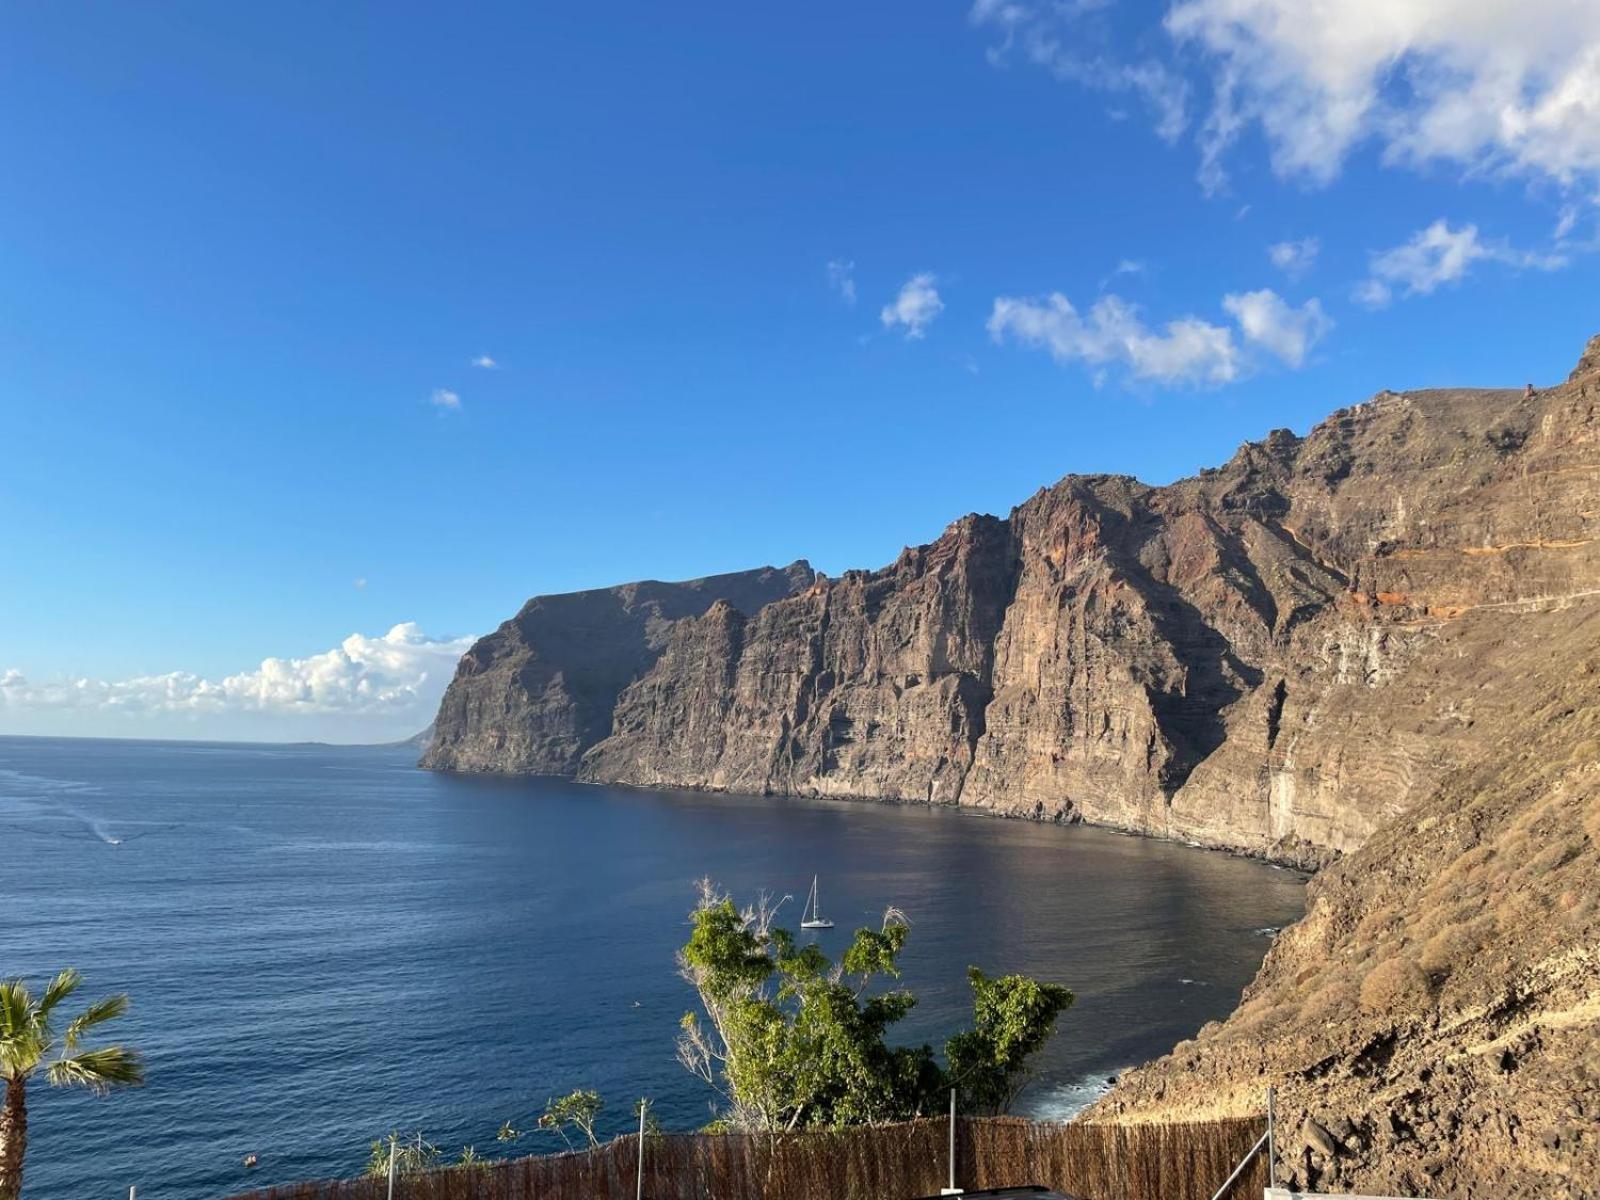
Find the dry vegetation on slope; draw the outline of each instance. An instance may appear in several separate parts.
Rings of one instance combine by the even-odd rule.
[[[1260,1112],[1267,1083],[1277,1086],[1283,1123],[1279,1165],[1300,1185],[1490,1200],[1600,1196],[1600,705],[1600,598],[1585,598],[1539,618],[1492,665],[1521,700],[1519,713],[1479,730],[1487,745],[1476,766],[1457,770],[1433,794],[1313,882],[1307,918],[1281,935],[1236,1013],[1156,1063],[1129,1074],[1088,1119],[1171,1120]]]

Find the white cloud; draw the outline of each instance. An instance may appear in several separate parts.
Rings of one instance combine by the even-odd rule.
[[[460,395],[452,390],[440,388],[433,391],[430,397],[430,403],[437,407],[449,411],[459,410],[461,403]]]
[[[1296,240],[1288,240],[1268,246],[1268,256],[1273,265],[1293,279],[1303,276],[1314,266],[1320,252],[1320,240],[1313,235]]]
[[[1168,384],[1216,385],[1233,381],[1240,373],[1239,355],[1230,329],[1191,316],[1168,322],[1159,333],[1146,326],[1135,307],[1114,295],[1103,296],[1083,317],[1063,294],[1055,293],[1043,298],[998,297],[986,326],[996,343],[1010,338],[1024,345],[1047,350],[1058,361],[1080,361],[1095,367],[1122,363],[1137,378]]]
[[[1159,136],[1174,142],[1191,126],[1191,85],[1184,72],[1197,57],[1210,88],[1210,106],[1194,133],[1201,155],[1198,177],[1206,193],[1227,187],[1227,154],[1248,129],[1260,129],[1277,174],[1325,184],[1336,176],[1356,146],[1373,141],[1390,165],[1452,164],[1469,173],[1506,173],[1550,181],[1594,199],[1600,182],[1600,5],[1591,0],[1340,0],[1175,0],[1163,20],[1167,44],[1122,60],[1109,50],[1124,29],[1104,14],[1112,0],[974,0],[968,19],[997,38],[985,52],[993,65],[1027,61],[1091,91],[1138,94],[1148,103]]]
[[[108,720],[157,720],[175,717],[202,723],[244,718],[267,719],[287,718],[308,723],[332,719],[385,721],[399,729],[420,728],[430,719],[459,659],[475,638],[428,638],[415,623],[401,623],[379,637],[352,633],[338,647],[303,658],[266,658],[257,668],[214,680],[183,671],[114,680],[79,678],[33,683],[14,667],[0,675],[0,713],[9,723],[53,715],[75,717],[103,730]]]
[[[826,267],[829,286],[843,299],[846,304],[853,307],[857,301],[857,290],[854,276],[855,262],[846,260],[830,260]]]
[[[1141,276],[1147,273],[1148,268],[1146,263],[1141,260],[1123,258],[1108,275],[1101,279],[1099,286],[1102,291],[1113,281],[1124,276]]]
[[[907,339],[919,339],[923,337],[928,326],[943,311],[944,305],[939,297],[934,274],[924,272],[915,275],[904,284],[896,298],[882,309],[880,315],[883,325],[890,330],[902,326]]]
[[[1036,3],[1014,0],[976,0],[969,11],[971,24],[996,30],[1002,39],[986,51],[990,64],[1005,67],[1014,55],[1051,72],[1055,77],[1100,92],[1138,95],[1151,111],[1158,136],[1171,143],[1181,137],[1188,124],[1189,86],[1181,76],[1154,57],[1127,62],[1084,46],[1103,31],[1082,29],[1082,19],[1109,6],[1110,0],[1046,0]],[[1113,111],[1113,120],[1124,115]]]
[[[1218,386],[1245,377],[1253,365],[1245,349],[1257,346],[1293,369],[1303,366],[1312,348],[1334,325],[1315,298],[1295,308],[1270,289],[1224,295],[1222,305],[1238,329],[1188,314],[1155,329],[1146,323],[1137,306],[1114,294],[1103,295],[1084,315],[1060,292],[1037,298],[997,297],[986,327],[995,343],[1012,342],[1047,351],[1059,362],[1080,362],[1096,368],[1096,387],[1103,381],[1105,367],[1121,364],[1134,378],[1169,385]]]
[[[1263,347],[1286,365],[1296,368],[1302,366],[1309,351],[1332,327],[1333,322],[1324,312],[1319,301],[1314,298],[1295,309],[1269,288],[1241,294],[1228,294],[1223,299],[1223,307],[1234,317],[1245,340]]]
[[[1442,286],[1462,280],[1476,261],[1493,261],[1521,268],[1554,270],[1567,265],[1562,255],[1516,250],[1504,241],[1484,241],[1474,223],[1452,228],[1446,220],[1440,218],[1398,246],[1370,255],[1369,276],[1354,289],[1355,299],[1371,307],[1380,307],[1390,302],[1399,288],[1406,296],[1430,294]]]
[[[1214,190],[1226,180],[1222,157],[1247,127],[1258,126],[1265,135],[1276,173],[1323,183],[1334,178],[1355,146],[1370,139],[1380,143],[1385,162],[1415,166],[1444,161],[1471,171],[1509,172],[1570,185],[1592,185],[1600,175],[1600,5],[1590,0],[1526,0],[1513,4],[1466,0],[1344,0],[1340,3],[1308,3],[1304,0],[1184,0],[1169,11],[1164,26],[1178,43],[1199,48],[1213,70],[1213,104],[1201,131],[1202,182]]]
[[[354,580],[354,587],[358,590],[365,590],[368,584],[368,580],[364,577],[359,577]]]
[[[490,370],[498,369],[499,363],[492,357],[486,354],[482,354],[471,360],[471,366],[475,368]]]

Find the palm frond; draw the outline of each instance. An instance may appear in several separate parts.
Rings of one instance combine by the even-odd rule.
[[[54,1008],[73,993],[82,982],[81,972],[70,967],[61,971],[47,987],[38,1004],[37,1014],[40,1021],[47,1021]]]
[[[0,981],[0,1078],[24,1077],[33,1070],[48,1048],[46,1032],[36,1019],[31,995],[20,979]]]
[[[99,1025],[119,1017],[127,1012],[130,1002],[127,994],[117,994],[92,1003],[68,1027],[63,1038],[67,1050],[76,1050],[84,1034]]]
[[[26,985],[21,979],[8,979],[0,982],[0,1038],[19,1035],[32,1024],[33,1001]]]
[[[120,1045],[89,1051],[57,1060],[49,1065],[48,1076],[53,1086],[81,1086],[102,1094],[114,1087],[123,1086],[135,1086],[144,1082],[144,1068],[142,1058],[135,1052]]]

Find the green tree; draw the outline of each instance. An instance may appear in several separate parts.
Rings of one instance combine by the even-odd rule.
[[[36,1001],[21,979],[0,980],[0,1077],[5,1083],[4,1105],[0,1110],[0,1200],[20,1200],[27,1139],[27,1084],[41,1070],[51,1085],[85,1087],[101,1095],[115,1087],[136,1085],[144,1081],[143,1065],[137,1053],[120,1045],[85,1050],[83,1038],[98,1027],[123,1015],[130,1005],[127,995],[116,995],[91,1003],[56,1036],[56,1011],[82,984],[79,972],[69,968],[58,974]]]
[[[877,929],[860,928],[836,965],[814,944],[801,945],[774,920],[778,908],[765,896],[743,911],[708,881],[702,881],[689,939],[679,954],[680,972],[699,994],[702,1012],[684,1015],[677,1048],[680,1062],[719,1093],[726,1107],[716,1126],[776,1133],[803,1127],[839,1127],[901,1120],[941,1109],[948,1086],[972,1089],[962,1106],[972,1112],[1004,1111],[1024,1081],[1027,1058],[1046,1042],[1073,995],[1064,988],[1014,975],[992,980],[974,969],[975,1027],[947,1042],[948,1071],[940,1066],[931,1047],[890,1046],[889,1031],[912,1010],[916,998],[904,988],[878,986],[899,976],[898,960],[910,931],[904,916],[891,907]]]
[[[579,1089],[559,1098],[549,1100],[545,1110],[539,1119],[539,1128],[556,1131],[571,1149],[573,1144],[567,1132],[568,1128],[581,1133],[590,1149],[600,1145],[594,1128],[604,1103],[596,1091]]]
[[[974,1029],[952,1035],[946,1042],[946,1062],[951,1086],[957,1088],[965,1112],[988,1115],[1008,1112],[1029,1075],[1028,1060],[1052,1035],[1057,1017],[1074,1003],[1074,994],[1062,986],[1041,983],[1020,974],[993,978],[974,966],[967,971],[974,995]]]
[[[427,1142],[420,1130],[406,1138],[396,1131],[387,1137],[375,1140],[371,1143],[369,1157],[365,1172],[366,1176],[385,1177],[389,1174],[391,1154],[393,1154],[396,1175],[415,1175],[436,1169],[442,1164],[443,1154],[439,1148]]]

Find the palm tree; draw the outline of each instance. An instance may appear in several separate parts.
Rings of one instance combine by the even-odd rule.
[[[0,1200],[20,1200],[27,1135],[26,1090],[28,1079],[41,1070],[52,1085],[86,1087],[102,1095],[113,1087],[142,1084],[145,1073],[139,1054],[122,1046],[82,1049],[82,1038],[93,1029],[124,1014],[130,1005],[127,995],[114,995],[93,1003],[67,1025],[58,1043],[52,1020],[59,1005],[81,985],[80,973],[70,968],[59,973],[36,1002],[21,979],[0,980],[0,1078],[5,1084],[5,1100],[0,1112]]]

